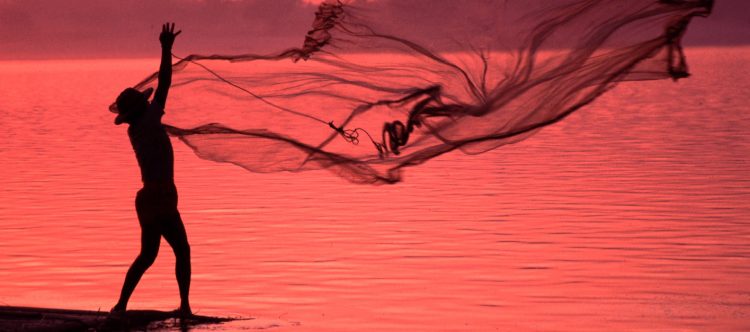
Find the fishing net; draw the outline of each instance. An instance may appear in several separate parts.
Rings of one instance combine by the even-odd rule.
[[[712,0],[538,0],[412,1],[382,0],[321,3],[303,45],[273,54],[197,55],[178,57],[164,122],[169,134],[180,139],[204,159],[232,163],[254,172],[300,171],[326,169],[351,182],[373,184],[395,183],[402,179],[403,170],[455,150],[475,155],[524,139],[592,102],[619,82],[688,77],[687,67],[680,42],[692,17],[710,14]],[[134,86],[142,90],[156,85],[156,73]]]

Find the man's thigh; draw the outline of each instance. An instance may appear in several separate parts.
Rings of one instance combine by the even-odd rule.
[[[161,233],[169,244],[176,250],[183,250],[188,248],[188,242],[185,228],[179,212],[175,210],[163,216],[160,221]]]

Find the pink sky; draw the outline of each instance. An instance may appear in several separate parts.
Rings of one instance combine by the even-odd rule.
[[[185,31],[176,47],[176,53],[229,53],[268,52],[300,44],[313,16],[316,0],[165,0],[161,1],[79,0],[60,1],[46,0],[0,0],[0,59],[70,58],[87,57],[140,57],[158,54],[157,33],[163,21],[175,21]],[[717,0],[714,15],[708,20],[695,20],[685,41],[689,45],[735,45],[750,43],[750,21],[746,13],[750,12],[750,0]],[[431,25],[439,24],[439,20],[430,19],[445,14],[445,7],[455,3],[438,0],[411,0],[407,2],[394,0],[379,0],[380,5],[391,7],[389,12],[410,22],[411,26],[429,32]],[[469,1],[462,4],[469,6],[477,3]]]

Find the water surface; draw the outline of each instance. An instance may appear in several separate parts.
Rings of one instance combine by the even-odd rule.
[[[407,171],[403,184],[376,187],[353,185],[322,170],[304,173],[253,174],[234,166],[201,160],[176,140],[176,180],[180,193],[180,206],[193,251],[192,305],[200,314],[252,316],[258,319],[226,325],[226,329],[272,328],[279,331],[474,331],[525,330],[750,330],[750,133],[750,114],[747,100],[750,48],[687,50],[694,77],[675,83],[669,81],[624,83],[590,107],[520,143],[474,157],[453,153]],[[138,251],[139,231],[132,200],[140,185],[137,165],[123,126],[117,127],[106,107],[121,89],[157,69],[156,59],[0,62],[0,122],[2,126],[0,194],[0,304],[107,310],[114,304],[127,267]],[[130,307],[168,310],[178,306],[177,286],[173,276],[173,257],[163,241],[162,254],[135,291]]]

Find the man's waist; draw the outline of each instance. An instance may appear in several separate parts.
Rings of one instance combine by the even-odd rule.
[[[141,179],[143,183],[153,183],[157,185],[166,184],[172,184],[174,181],[174,172],[171,165],[161,165],[148,167],[148,166],[141,165]]]
[[[143,184],[143,188],[173,188],[175,187],[174,180],[172,179],[144,179],[142,180]]]

